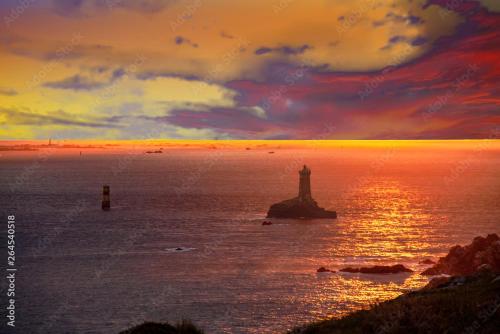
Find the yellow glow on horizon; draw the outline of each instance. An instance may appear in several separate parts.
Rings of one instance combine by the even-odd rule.
[[[243,148],[262,149],[266,150],[270,148],[276,149],[313,148],[365,148],[369,149],[384,148],[420,148],[424,147],[431,148],[480,148],[482,143],[488,145],[485,147],[500,148],[500,139],[471,139],[449,140],[215,140],[169,139],[124,140],[101,140],[97,139],[75,140],[64,140],[53,138],[51,143],[55,146],[59,145],[104,146],[128,147],[133,146],[143,147],[152,146],[159,146],[163,145],[167,148],[173,148],[177,147],[186,148]],[[48,140],[0,140],[0,146],[25,145],[46,145],[48,142]]]

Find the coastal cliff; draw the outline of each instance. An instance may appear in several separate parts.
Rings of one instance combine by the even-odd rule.
[[[470,245],[452,247],[447,255],[439,260],[437,264],[423,272],[422,275],[452,274],[457,276],[438,276],[434,278],[422,289],[404,294],[392,300],[380,303],[366,310],[357,311],[342,318],[326,320],[306,325],[293,330],[288,334],[335,334],[426,333],[497,334],[500,327],[500,238],[495,234],[490,234],[485,237],[477,236]]]
[[[469,275],[477,271],[482,267],[490,270],[494,272],[500,272],[500,239],[497,234],[490,234],[485,237],[479,236],[474,239],[471,244],[464,246],[457,245],[451,248],[449,252],[446,256],[439,259],[438,263],[424,271],[421,275],[438,275],[442,274],[455,275]]]
[[[339,319],[331,319],[305,325],[292,330],[288,334],[377,334],[402,333],[497,334],[500,327],[500,275],[490,272],[486,272],[467,277],[453,277],[440,284],[432,284],[418,291],[406,293],[394,299],[374,305],[370,309],[357,311]]]

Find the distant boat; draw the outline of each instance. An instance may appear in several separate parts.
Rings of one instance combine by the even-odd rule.
[[[267,153],[271,154],[274,154],[276,152],[273,151],[271,151]]]
[[[155,150],[157,151],[146,151],[147,154],[159,154],[164,153],[160,150]]]

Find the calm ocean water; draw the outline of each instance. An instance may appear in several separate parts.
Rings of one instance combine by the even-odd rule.
[[[127,151],[42,154],[38,152],[6,153],[0,157],[0,197],[2,217],[16,214],[17,267],[17,333],[114,333],[145,320],[177,322],[182,319],[190,319],[209,333],[279,333],[308,321],[344,314],[424,285],[428,279],[415,274],[381,276],[344,274],[316,274],[321,265],[335,270],[348,265],[402,263],[419,272],[424,268],[418,261],[443,255],[452,245],[469,243],[473,237],[500,231],[500,146],[497,142],[484,148],[477,143],[463,147],[457,143],[446,149],[427,144],[402,148],[381,147],[363,148],[348,147],[296,149],[263,149],[167,150],[162,154],[131,154]],[[298,189],[298,169],[305,163],[312,168],[312,195],[322,207],[337,210],[338,220],[275,220],[272,226],[261,225],[270,204],[296,196]],[[102,184],[111,185],[112,211],[104,212],[99,208]],[[4,227],[1,238],[4,255],[6,231]],[[2,280],[2,297],[7,288]]]

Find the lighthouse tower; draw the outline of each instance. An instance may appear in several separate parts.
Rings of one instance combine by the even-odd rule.
[[[311,189],[310,182],[310,178],[311,170],[305,165],[304,165],[302,170],[299,171],[299,193],[298,197],[299,201],[309,202],[312,201]]]
[[[293,198],[276,203],[271,206],[267,214],[267,218],[292,218],[296,219],[307,218],[336,218],[337,216],[336,211],[330,211],[320,207],[312,197],[310,181],[311,170],[305,165],[303,167],[299,172],[299,191],[298,196]]]

